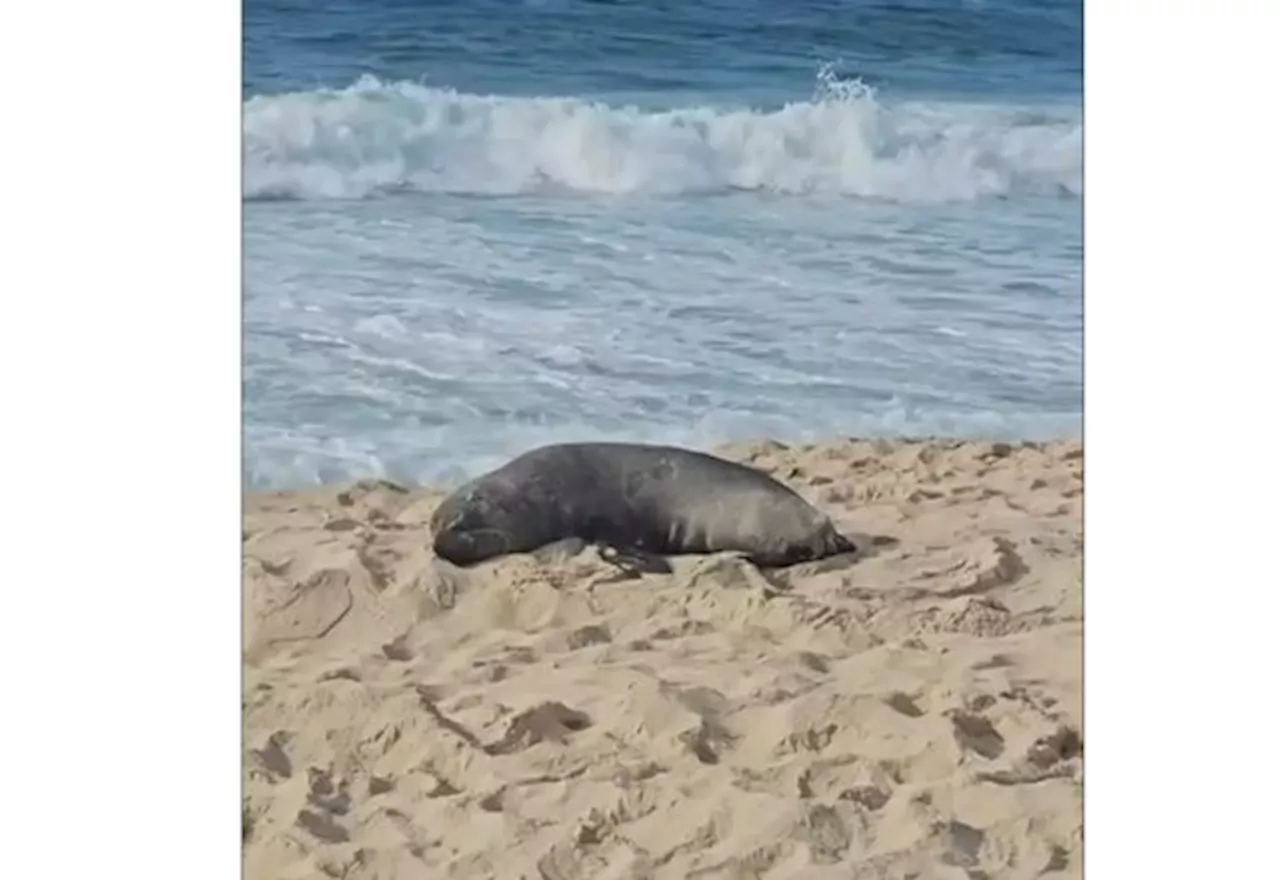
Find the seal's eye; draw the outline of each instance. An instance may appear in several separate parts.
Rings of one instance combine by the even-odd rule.
[[[482,530],[487,528],[488,524],[483,513],[474,507],[468,507],[461,515],[455,518],[449,527],[451,530],[462,531]]]

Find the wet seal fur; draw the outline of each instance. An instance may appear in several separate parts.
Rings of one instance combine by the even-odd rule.
[[[631,563],[652,571],[655,556],[736,551],[760,567],[781,567],[857,551],[855,544],[836,530],[830,519],[786,486],[761,471],[700,452],[676,447],[604,442],[555,444],[535,449],[462,486],[439,505],[430,522],[435,554],[453,564],[469,565],[511,553],[529,552],[572,538],[601,546],[617,559],[629,556]]]

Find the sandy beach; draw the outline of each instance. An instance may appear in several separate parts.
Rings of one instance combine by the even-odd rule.
[[[601,878],[1018,878],[1083,876],[1083,740],[1082,443],[842,440],[803,446],[767,441],[722,446],[717,453],[761,468],[799,491],[864,548],[855,560],[826,560],[768,573],[728,554],[674,559],[674,574],[625,574],[595,553],[517,555],[463,571],[434,558],[426,522],[448,489],[404,487],[380,481],[247,495],[244,518],[243,814],[245,878],[520,878],[554,880]]]

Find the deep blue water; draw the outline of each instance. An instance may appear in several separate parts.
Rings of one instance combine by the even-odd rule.
[[[469,2],[292,2],[249,0],[245,7],[245,95],[348,85],[362,75],[446,85],[464,92],[516,95],[639,96],[657,100],[661,94],[715,96],[729,100],[784,101],[808,94],[819,64],[843,59],[845,73],[901,93],[1080,100],[1082,85],[1082,3],[1077,0],[935,0],[924,2],[790,2],[786,0],[712,0],[708,2],[499,2],[484,0]]]
[[[1081,406],[1082,4],[1012,0],[880,2],[456,2],[248,0],[244,8],[246,480],[272,486],[380,472],[412,480],[456,476],[541,440],[591,436],[673,440],[703,445],[731,437],[913,432],[1046,435],[1078,430]]]

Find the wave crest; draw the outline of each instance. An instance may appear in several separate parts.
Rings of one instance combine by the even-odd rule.
[[[349,87],[253,97],[243,105],[244,197],[251,200],[359,198],[404,191],[499,196],[538,192],[626,195],[705,193],[744,190],[792,194],[829,194],[906,201],[953,201],[1028,194],[1078,195],[1082,188],[1082,125],[1076,108],[1031,108],[933,103],[883,104],[871,88],[823,72],[813,99],[771,110],[692,107],[657,112],[566,98],[532,98],[474,95],[407,82],[386,83],[366,76]]]

